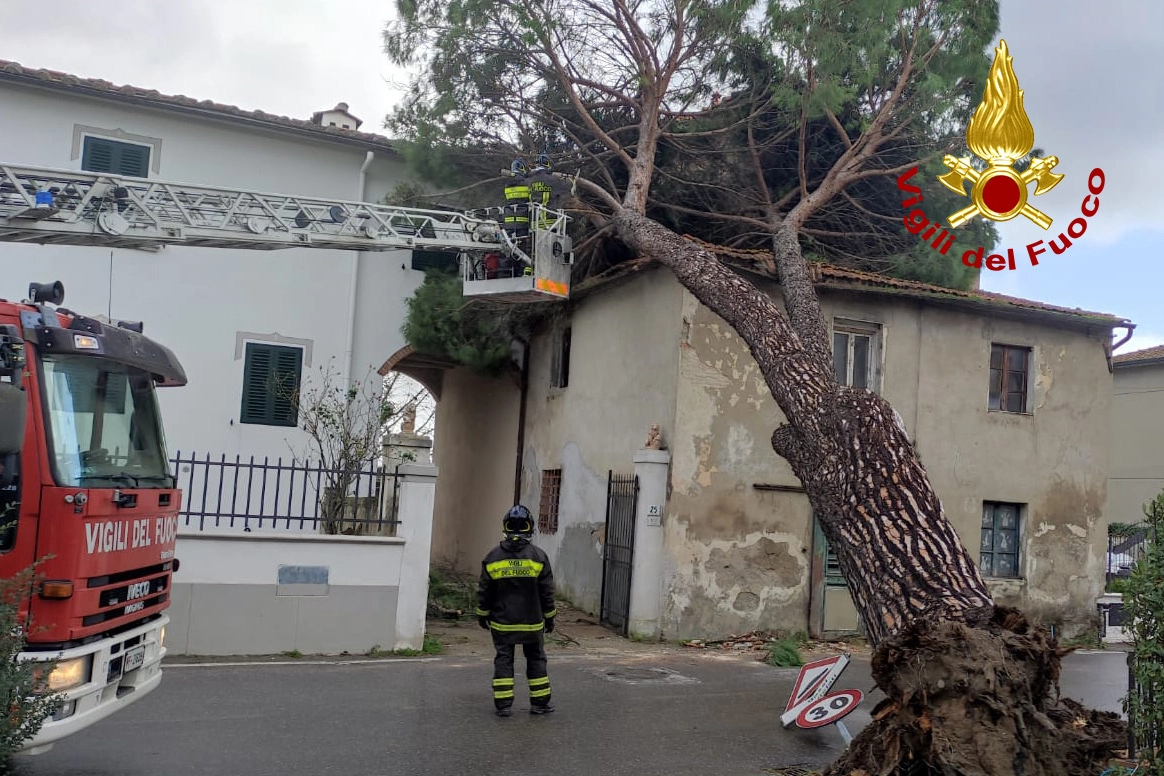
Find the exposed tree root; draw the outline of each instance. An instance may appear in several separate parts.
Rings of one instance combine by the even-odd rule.
[[[1126,724],[1117,714],[1090,710],[1057,694],[1062,652],[1046,630],[1032,627],[1018,610],[996,607],[991,623],[976,628],[948,620],[932,624],[923,622],[879,646],[872,659],[872,675],[887,696],[873,711],[873,720],[852,743],[849,749],[825,772],[825,776],[1090,776],[1101,773],[1115,751],[1126,747]]]

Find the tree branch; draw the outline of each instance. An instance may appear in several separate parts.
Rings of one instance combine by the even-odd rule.
[[[579,177],[576,184],[581,188],[583,188],[598,198],[614,211],[618,210],[621,206],[619,200],[610,194],[604,189],[591,181],[587,179]]]
[[[633,161],[629,154],[600,127],[576,93],[568,73],[557,56],[549,41],[545,41],[548,55],[560,83],[566,92],[572,106],[581,118],[588,129],[629,168],[633,166]]]

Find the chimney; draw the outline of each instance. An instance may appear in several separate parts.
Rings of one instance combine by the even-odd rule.
[[[348,103],[340,102],[332,109],[313,113],[311,121],[319,126],[352,131],[358,130],[362,121],[350,113]]]

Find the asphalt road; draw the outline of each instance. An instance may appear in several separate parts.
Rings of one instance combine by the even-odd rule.
[[[520,677],[514,717],[499,720],[492,712],[488,658],[417,658],[344,664],[168,665],[161,688],[124,711],[63,742],[46,754],[15,759],[19,776],[147,776],[195,774],[222,776],[472,774],[476,776],[582,776],[633,774],[637,776],[760,776],[777,767],[818,765],[834,759],[843,742],[835,726],[816,730],[782,729],[779,719],[798,669],[779,669],[745,659],[673,655],[551,656],[550,675],[558,712],[542,717],[531,717]],[[1122,653],[1092,653],[1067,657],[1063,678],[1064,693],[1099,707],[1116,710],[1127,678]],[[856,658],[832,689],[870,689],[867,664]],[[868,712],[881,695],[873,694],[844,721],[854,736],[868,721]]]

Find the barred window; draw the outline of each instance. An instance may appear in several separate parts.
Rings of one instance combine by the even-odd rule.
[[[541,489],[541,497],[538,520],[538,533],[556,533],[558,526],[558,515],[561,478],[561,469],[542,470]]]

